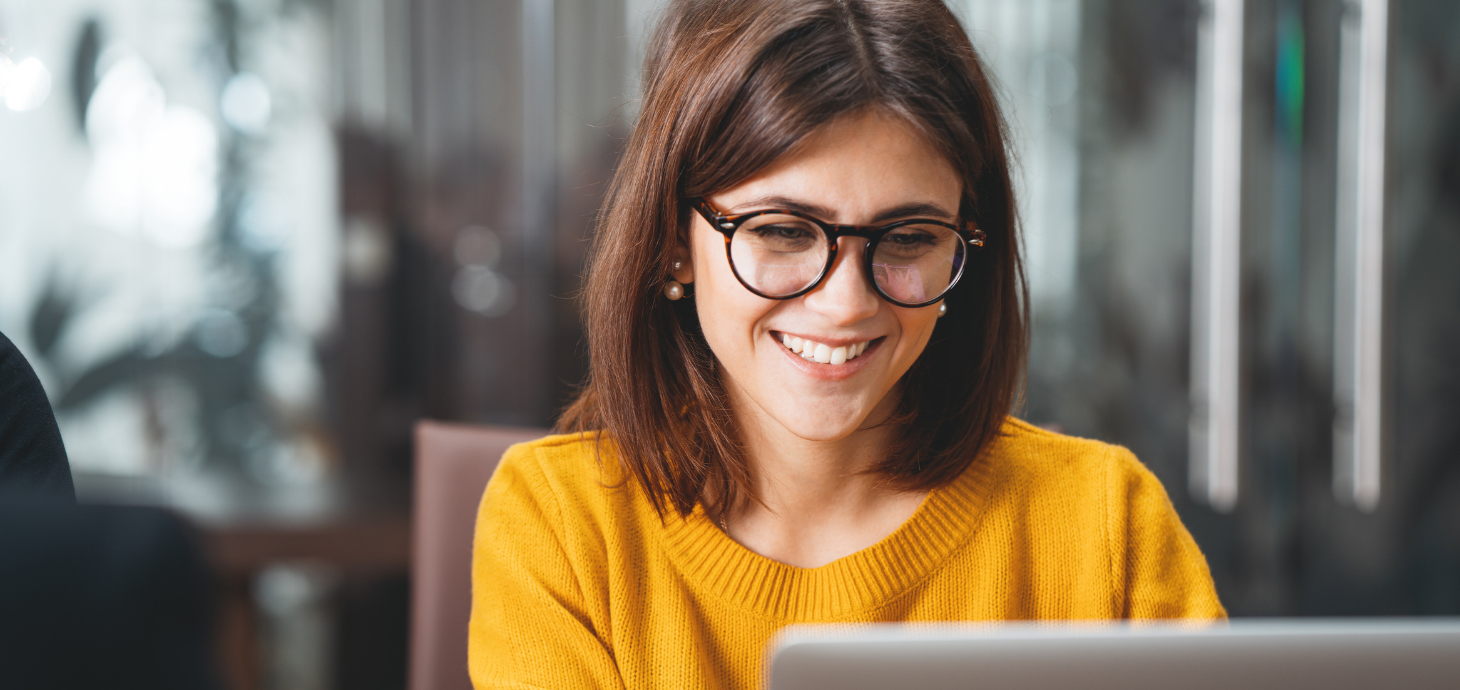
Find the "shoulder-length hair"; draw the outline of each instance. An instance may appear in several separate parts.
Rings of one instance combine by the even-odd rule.
[[[1028,309],[1006,145],[1006,130],[989,77],[959,21],[940,0],[683,0],[671,3],[651,39],[640,114],[610,186],[592,250],[584,295],[590,374],[582,390],[558,421],[562,431],[602,430],[620,464],[646,492],[661,516],[668,505],[687,516],[701,501],[713,516],[756,497],[715,357],[703,337],[691,300],[668,301],[661,295],[675,246],[688,246],[689,210],[686,200],[730,189],[790,153],[815,130],[842,116],[874,109],[902,118],[942,151],[964,182],[960,212],[986,232],[986,246],[972,252],[965,275],[945,299],[949,312],[903,380],[894,424],[899,431],[887,459],[871,470],[906,490],[929,490],[956,479],[994,438],[1015,401],[1026,352]]]

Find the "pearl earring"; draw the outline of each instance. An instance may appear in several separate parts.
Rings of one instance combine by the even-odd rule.
[[[676,281],[671,279],[664,285],[663,293],[666,298],[671,301],[676,301],[680,299],[684,296],[684,289],[682,284]]]
[[[938,310],[937,315],[940,318],[947,314],[947,308],[946,303],[941,303]]]
[[[683,267],[684,264],[683,261],[677,259],[672,262],[672,271],[676,272],[680,271]]]

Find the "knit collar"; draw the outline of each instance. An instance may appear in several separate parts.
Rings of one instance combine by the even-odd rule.
[[[906,523],[874,545],[815,569],[786,565],[750,551],[718,529],[699,504],[688,517],[671,510],[664,517],[662,538],[669,556],[693,586],[764,615],[789,622],[811,622],[835,619],[886,604],[935,571],[972,535],[985,506],[992,473],[987,452],[951,483],[932,490]]]

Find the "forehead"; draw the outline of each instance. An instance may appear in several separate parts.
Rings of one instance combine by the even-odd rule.
[[[837,217],[825,220],[855,224],[888,208],[913,204],[928,204],[956,214],[963,185],[947,156],[937,150],[925,137],[903,119],[873,110],[839,118],[807,137],[797,149],[743,183],[716,196],[723,208],[732,211],[751,210],[740,207],[764,198],[783,197],[834,210]]]

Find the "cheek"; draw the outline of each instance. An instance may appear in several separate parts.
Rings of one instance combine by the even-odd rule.
[[[702,280],[698,280],[695,287],[696,310],[707,342],[722,361],[749,356],[753,352],[756,336],[761,333],[760,322],[769,310],[766,300],[756,297],[741,286],[727,269],[723,273],[713,270]]]
[[[716,272],[726,261],[724,257],[724,238],[708,226],[702,219],[695,217],[689,230],[689,242],[691,254],[691,263],[694,273],[693,278],[697,286],[703,284],[709,286],[717,280]],[[729,266],[725,266],[727,272]]]
[[[694,292],[697,311],[705,337],[718,358],[724,361],[734,358],[753,337],[756,322],[766,311],[765,302],[742,287],[734,276],[724,255],[724,243],[719,234],[704,228],[696,228],[693,263],[695,268]]]
[[[920,357],[937,324],[936,306],[913,309],[894,307],[904,336],[903,340],[907,349],[904,356],[910,363]]]

